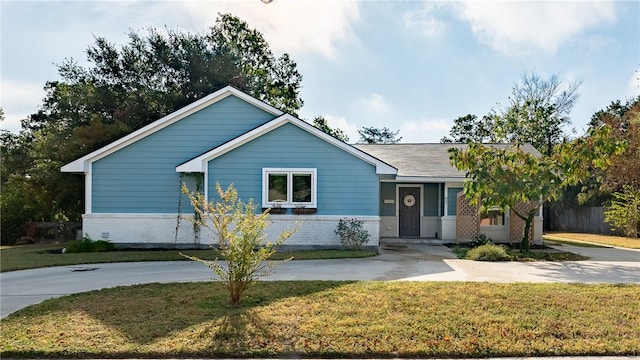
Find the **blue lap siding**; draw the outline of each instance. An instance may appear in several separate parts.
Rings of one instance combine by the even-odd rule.
[[[318,188],[317,193],[317,215],[341,215],[348,216],[363,215],[378,216],[379,179],[375,171],[375,167],[292,124],[286,124],[208,162],[208,188],[210,198],[215,198],[215,187],[216,181],[226,188],[232,182],[245,202],[251,197],[259,207],[262,199],[262,168],[316,168]]]
[[[177,211],[180,178],[176,170],[176,166],[273,119],[274,116],[234,96],[229,96],[146,137],[97,161],[92,164],[92,213],[173,213]]]

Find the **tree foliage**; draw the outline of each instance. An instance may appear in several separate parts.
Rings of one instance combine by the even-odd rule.
[[[339,128],[331,128],[328,124],[326,119],[321,116],[316,116],[313,121],[313,126],[334,137],[339,140],[344,142],[348,142],[349,140],[348,136]]]
[[[530,143],[542,153],[550,156],[554,146],[562,142],[565,137],[564,127],[570,124],[569,114],[577,99],[580,82],[568,83],[560,79],[557,75],[553,75],[546,79],[532,71],[523,73],[521,81],[514,86],[508,105],[497,110],[493,109],[479,120],[475,115],[469,114],[456,119],[448,137],[444,137],[441,142],[445,143],[456,142],[462,143],[475,142],[507,143]]]
[[[625,142],[627,148],[621,154],[613,155],[610,160],[611,164],[603,171],[599,173],[601,181],[594,183],[600,187],[591,186],[588,198],[598,194],[611,192],[611,198],[605,212],[605,221],[611,225],[613,229],[620,231],[626,236],[635,238],[640,235],[640,96],[623,103],[619,100],[613,102],[605,109],[594,114],[590,123],[591,128],[605,125],[612,128],[611,138]]]
[[[449,137],[444,136],[441,140],[441,143],[468,143],[472,142],[485,143],[496,143],[500,141],[496,136],[496,132],[494,129],[495,122],[493,113],[486,115],[480,119],[475,115],[471,114],[467,114],[467,115],[456,118],[453,127],[449,130]]]
[[[493,207],[498,207],[503,210],[510,209],[520,218],[525,221],[525,228],[520,245],[521,251],[529,251],[529,236],[535,215],[544,202],[558,199],[566,186],[578,184],[589,177],[593,168],[603,169],[610,164],[610,155],[620,153],[624,148],[621,143],[610,138],[611,129],[605,126],[590,130],[587,136],[557,146],[553,155],[538,155],[524,150],[520,143],[505,147],[487,146],[477,143],[470,143],[466,149],[449,148],[451,164],[458,169],[465,171],[469,180],[464,185],[465,196],[474,204],[480,204],[480,211],[486,211]],[[517,204],[525,204],[524,209],[518,209]]]
[[[602,175],[602,189],[608,191],[617,191],[621,190],[626,186],[631,186],[636,188],[640,188],[640,96],[630,100],[623,104],[618,100],[611,103],[606,109],[596,112],[593,116],[590,123],[590,127],[595,127],[606,125],[612,128],[611,137],[620,141],[624,141],[627,145],[624,153],[611,157],[611,164]]]
[[[59,172],[60,167],[217,90],[230,84],[284,111],[295,114],[302,105],[300,94],[302,76],[298,71],[295,63],[287,54],[275,57],[261,34],[236,17],[226,14],[220,16],[207,33],[193,33],[177,30],[161,31],[150,27],[143,33],[130,31],[127,44],[118,46],[99,36],[86,50],[88,66],[81,65],[73,59],[67,59],[57,67],[61,80],[47,82],[45,86],[46,95],[39,111],[22,121],[23,132],[19,134],[2,133],[3,151],[2,173],[3,181],[2,203],[16,211],[3,211],[2,224],[2,242],[20,235],[20,227],[28,220],[51,220],[56,214],[78,221],[83,209],[83,180],[80,176]],[[10,232],[5,231],[13,226],[17,227]],[[3,182],[11,177],[11,183]]]
[[[386,127],[381,128],[369,127],[363,127],[358,132],[360,136],[358,143],[367,144],[395,144],[401,141],[402,137],[397,137],[399,130],[393,131]]]
[[[614,198],[606,209],[605,214],[605,221],[612,226],[612,229],[622,232],[626,237],[635,238],[640,237],[640,188],[628,185],[624,185],[621,191],[612,193]]]
[[[266,242],[265,230],[268,225],[268,211],[261,213],[256,213],[257,208],[250,199],[247,204],[238,198],[237,190],[231,185],[225,190],[217,183],[216,188],[220,201],[216,202],[209,202],[201,192],[191,193],[184,185],[182,189],[183,193],[187,194],[195,210],[199,215],[201,220],[196,224],[206,227],[214,233],[218,248],[223,258],[225,266],[218,261],[204,260],[194,256],[182,255],[194,261],[202,263],[214,271],[220,280],[228,288],[231,305],[239,305],[242,294],[248,286],[273,272],[276,267],[285,261],[268,261],[279,246],[296,231],[284,230],[275,242]]]
[[[129,42],[119,48],[100,36],[87,50],[87,59],[91,66],[83,67],[72,59],[67,59],[58,68],[62,81],[48,82],[46,86],[47,93],[42,110],[23,122],[23,128],[33,130],[56,125],[68,131],[96,126],[107,126],[113,128],[117,136],[139,128],[227,85],[232,85],[284,111],[295,114],[302,104],[299,94],[302,77],[296,69],[296,65],[286,53],[278,58],[273,55],[261,34],[236,17],[222,14],[208,34],[196,34],[171,29],[164,33],[154,28],[148,28],[143,35],[133,31],[129,33]],[[99,140],[103,143],[109,143],[114,136]],[[93,150],[89,148],[80,152]]]
[[[514,87],[508,108],[502,113],[504,132],[510,142],[529,142],[541,152],[550,155],[553,150],[553,146],[561,142],[564,137],[563,127],[570,124],[569,115],[578,97],[578,92],[581,82],[574,82],[570,83],[560,79],[558,75],[553,75],[545,79],[533,71],[523,73],[521,81]]]

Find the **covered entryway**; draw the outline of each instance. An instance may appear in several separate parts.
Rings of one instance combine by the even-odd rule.
[[[399,237],[420,237],[420,220],[421,216],[420,209],[420,202],[421,194],[420,187],[415,186],[411,187],[404,187],[399,187],[398,194],[399,228]]]

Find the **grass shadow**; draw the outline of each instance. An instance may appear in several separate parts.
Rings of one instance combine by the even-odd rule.
[[[195,353],[209,354],[229,354],[229,349],[238,348],[238,342],[246,342],[248,348],[255,348],[256,342],[279,341],[267,330],[274,324],[266,324],[255,309],[290,298],[301,298],[348,284],[350,282],[322,281],[296,281],[286,282],[270,281],[253,284],[244,292],[240,306],[230,306],[227,289],[219,282],[194,283],[152,284],[119,287],[82,293],[49,300],[14,313],[2,320],[4,325],[22,318],[37,319],[40,324],[60,320],[75,324],[73,332],[57,336],[45,335],[44,338],[62,338],[49,346],[51,350],[45,353],[3,352],[3,357],[112,357],[137,357],[142,353],[154,357],[167,357],[162,349],[153,350],[154,342],[163,342],[177,334],[183,338],[185,331],[191,334],[172,349],[171,356],[191,356]],[[129,345],[114,353],[109,347],[96,344],[95,339],[102,337],[116,339]],[[59,330],[53,328],[49,329],[40,327],[37,331],[54,333]],[[88,348],[86,344],[93,344],[86,355],[77,351]],[[192,347],[204,344],[206,348],[196,349]],[[95,328],[102,329],[96,333]]]

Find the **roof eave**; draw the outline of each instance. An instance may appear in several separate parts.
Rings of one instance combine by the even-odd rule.
[[[393,180],[388,180],[394,182],[411,182],[434,183],[457,182],[469,181],[469,179],[463,176],[447,176],[443,177],[429,176],[398,176]]]

